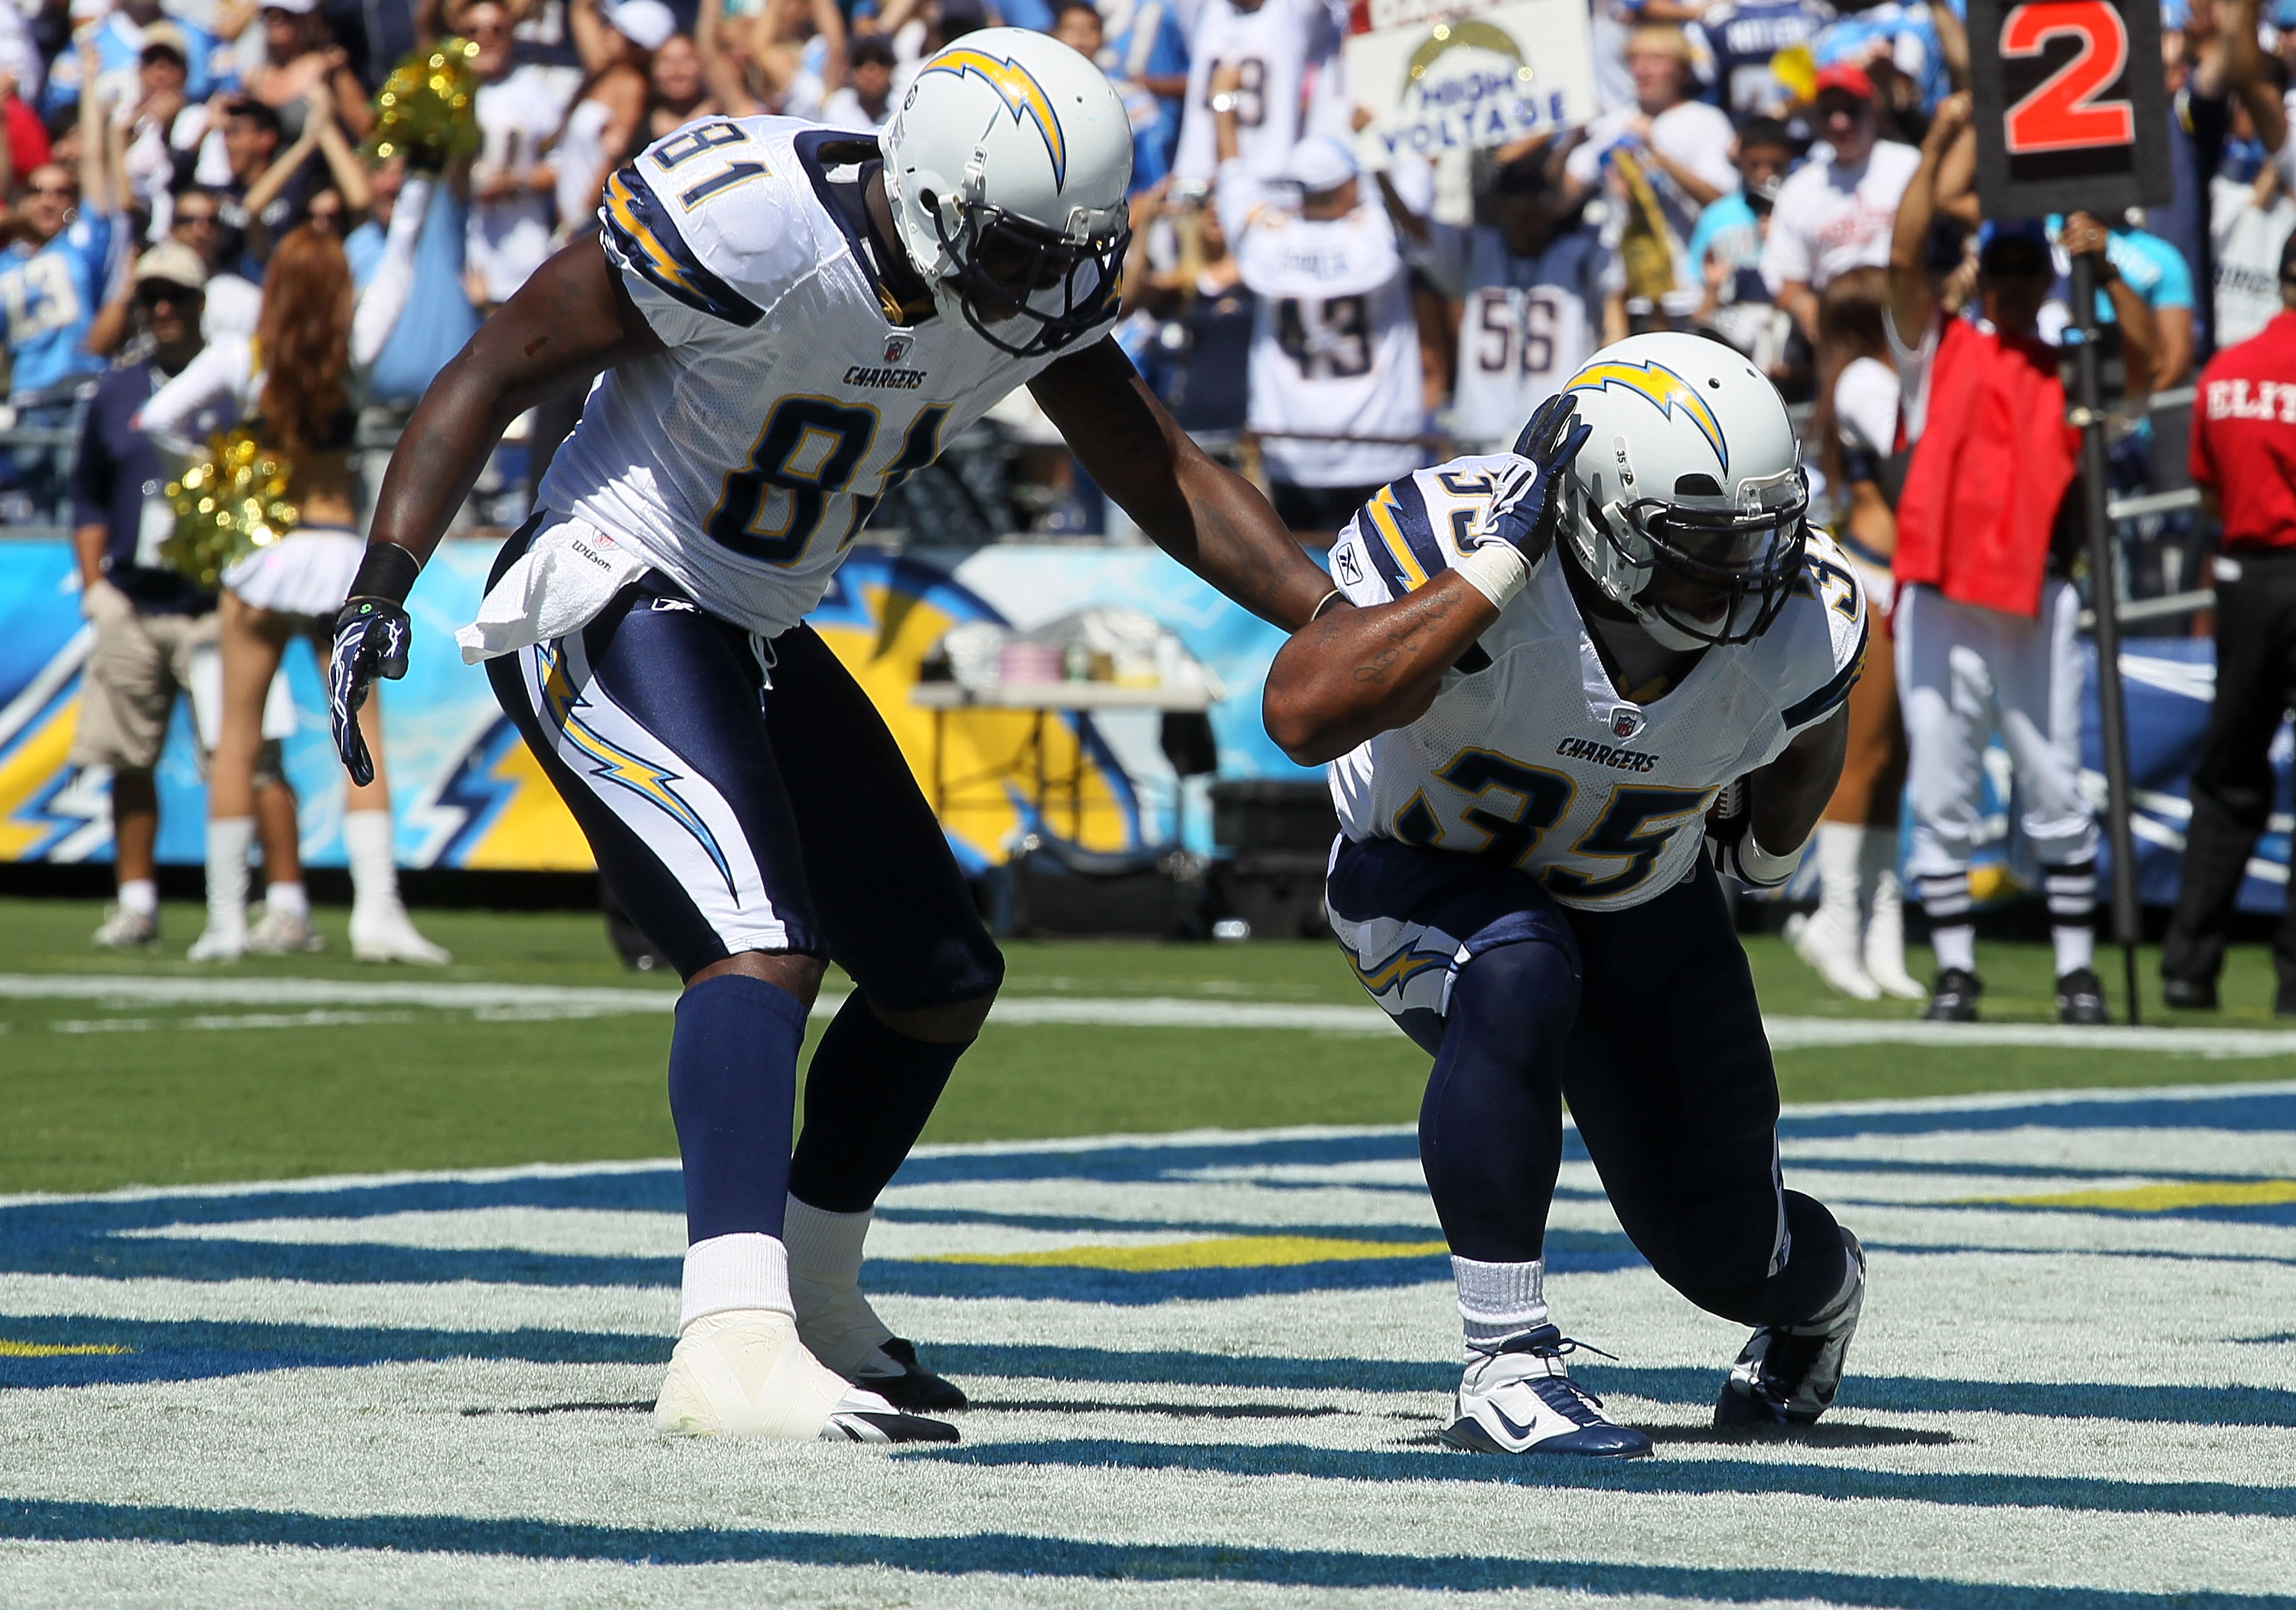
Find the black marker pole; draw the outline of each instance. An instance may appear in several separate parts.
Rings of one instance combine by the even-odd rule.
[[[2103,758],[2108,791],[2106,817],[2112,864],[2112,934],[2124,951],[2128,1024],[2139,1025],[2137,890],[2130,818],[2130,780],[2126,716],[2120,664],[2120,629],[2117,616],[2116,547],[2109,515],[2104,419],[2101,409],[2094,256],[2071,257],[2071,294],[2076,322],[2081,333],[2077,366],[2078,400],[2073,417],[2082,434],[2079,477],[2087,531]]]

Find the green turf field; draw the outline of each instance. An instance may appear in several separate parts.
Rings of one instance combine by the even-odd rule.
[[[670,990],[669,981],[627,975],[611,957],[597,919],[575,913],[424,912],[422,926],[458,957],[443,971],[364,968],[348,960],[344,911],[318,912],[329,954],[197,968],[181,960],[201,913],[170,905],[161,952],[149,959],[105,956],[86,945],[100,913],[92,902],[0,900],[0,975],[120,975],[119,994],[73,999],[0,993],[0,1191],[78,1189],[368,1171],[664,1156],[676,1149],[662,1091],[668,1012],[536,1019],[411,1005],[295,1002],[216,1005],[137,1000],[137,979],[546,985]],[[1414,1116],[1425,1059],[1399,1035],[1264,1029],[993,1024],[951,1086],[927,1138],[955,1140],[1318,1123],[1397,1123]],[[2291,1059],[2049,1048],[1949,1048],[1865,1045],[1780,1052],[1781,1083],[1787,1099],[1841,1099],[2030,1088],[2288,1077]],[[1214,1002],[1362,1005],[1364,998],[1330,945],[1259,942],[1240,946],[1020,943],[1009,945],[1007,997],[1163,998]],[[1914,1017],[1908,1003],[1857,1004],[1829,993],[1775,938],[1748,943],[1766,1013],[1803,1017]],[[2045,946],[1984,946],[1988,1021],[2048,1021],[2051,966]],[[2176,1017],[2194,1026],[2269,1027],[2269,962],[2258,948],[2235,952],[2224,985],[2226,1013]],[[2154,998],[2147,1022],[2169,1020]]]

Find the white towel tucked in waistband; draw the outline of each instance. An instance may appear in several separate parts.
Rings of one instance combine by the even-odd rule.
[[[617,593],[649,568],[650,560],[585,521],[568,517],[545,527],[485,596],[475,621],[455,634],[465,664],[475,664],[579,631],[604,609]]]

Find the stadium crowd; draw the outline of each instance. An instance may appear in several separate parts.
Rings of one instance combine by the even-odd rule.
[[[209,855],[237,865],[259,829],[287,915],[252,930],[256,945],[299,945],[291,806],[261,738],[261,692],[286,639],[329,615],[321,594],[353,564],[365,499],[357,449],[388,444],[435,373],[558,247],[591,230],[610,175],[644,146],[701,115],[778,112],[867,132],[889,118],[923,56],[996,23],[1049,32],[1103,67],[1134,124],[1133,237],[1118,339],[1186,429],[1234,448],[1302,540],[1322,544],[1380,485],[1454,448],[1494,449],[1599,346],[1636,331],[1698,330],[1737,347],[1808,412],[1816,505],[1883,604],[1928,372],[1902,287],[1951,312],[1988,307],[2005,264],[2036,288],[2030,334],[2057,343],[2072,321],[2065,241],[2092,220],[1983,220],[1963,106],[1970,48],[1956,6],[1889,0],[1593,0],[1595,119],[1570,131],[1367,175],[1354,137],[1370,118],[1343,70],[1348,11],[1325,0],[19,0],[0,5],[0,171],[9,236],[0,277],[11,446],[0,450],[0,520],[42,523],[69,506],[94,617],[135,625],[113,718],[83,733],[82,759],[116,767],[123,903],[113,940],[148,938],[152,701],[173,697],[186,642],[242,638],[216,750],[230,830]],[[2153,431],[2144,408],[2281,314],[2284,248],[2296,227],[2286,93],[2296,53],[2296,6],[2249,0],[2168,0],[2162,33],[2174,199],[2103,225],[2108,286],[2097,306],[2115,396],[2113,482],[2123,494],[2183,483],[2184,431]],[[153,560],[158,456],[237,416],[340,466],[311,516],[340,536],[340,576],[226,577],[225,605]],[[1800,941],[1815,966],[1851,993],[1931,993],[1904,974],[1893,862],[1907,748],[1890,678],[1871,677],[1848,780],[1818,843],[1825,895]],[[1023,390],[996,410],[997,452],[955,451],[888,499],[875,523],[955,535],[1101,534],[1108,509]],[[479,150],[438,165],[372,154],[373,92],[405,52],[451,35],[473,43]],[[578,411],[575,399],[530,414],[479,522],[512,523]],[[353,805],[361,830],[380,954],[427,955],[397,905],[381,804]],[[2173,512],[2151,520],[2151,591],[2174,591],[2208,560],[2202,522]],[[1967,759],[1932,762],[1931,805],[1948,817],[1973,810]],[[1943,855],[1931,918],[1951,929],[1966,877]],[[258,382],[266,352],[307,356],[304,380]],[[2062,880],[2061,916],[2084,911],[2078,868]],[[1918,239],[1899,225],[1909,186],[1923,196]],[[2061,973],[2087,967],[2061,924]],[[244,942],[225,908],[220,954]],[[2296,945],[2283,985],[2296,1008]]]

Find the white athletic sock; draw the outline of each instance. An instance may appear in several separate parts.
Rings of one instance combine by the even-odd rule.
[[[1820,876],[1820,903],[1817,915],[1836,942],[1854,954],[1860,927],[1858,917],[1862,854],[1867,831],[1863,826],[1821,821],[1816,830],[1815,848]]]
[[[255,836],[255,822],[252,817],[209,818],[206,834],[206,877],[209,926],[227,932],[244,932],[250,875],[249,855]]]
[[[829,1287],[849,1288],[857,1285],[863,1258],[863,1247],[874,1210],[843,1214],[814,1207],[790,1195],[786,1199],[783,1242],[792,1279]]]
[[[391,817],[386,810],[348,812],[341,818],[341,835],[354,885],[354,904],[357,911],[384,909],[398,903]]]
[[[1543,1261],[1519,1263],[1482,1263],[1453,1255],[1453,1264],[1464,1335],[1469,1343],[1493,1344],[1548,1324],[1548,1310],[1542,1295]]]
[[[266,903],[268,910],[283,916],[308,920],[309,904],[305,887],[300,881],[285,882],[273,881],[266,886]]]
[[[1931,938],[1939,971],[1956,968],[1974,974],[1974,924],[1960,923],[1933,928]]]
[[[2061,978],[2074,971],[2093,966],[2095,935],[2091,925],[2078,925],[2052,927],[2052,937],[2054,952],[2056,976]]]
[[[679,1329],[709,1314],[733,1310],[771,1309],[795,1317],[789,1285],[788,1255],[782,1240],[761,1233],[735,1233],[707,1238],[690,1245],[685,1258]]]
[[[158,897],[155,881],[151,879],[127,879],[118,884],[117,903],[122,912],[143,917],[157,916]]]

